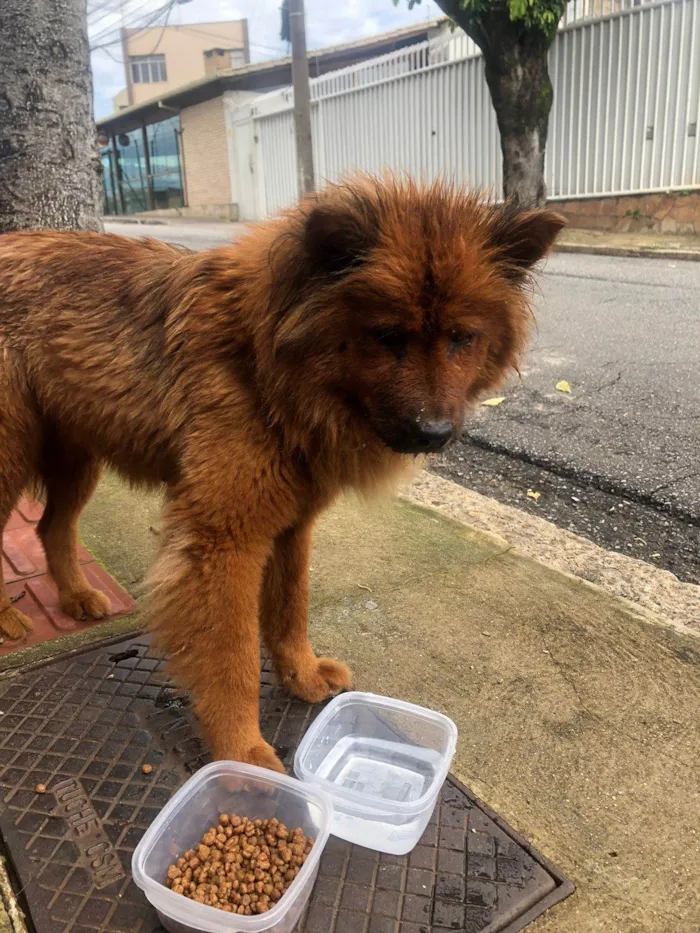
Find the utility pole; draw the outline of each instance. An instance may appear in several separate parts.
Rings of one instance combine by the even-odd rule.
[[[127,102],[129,106],[133,105],[133,92],[132,85],[131,70],[128,53],[127,30],[126,25],[124,0],[119,0],[119,6],[121,22],[120,35],[123,62],[127,96]]]
[[[311,108],[308,63],[307,58],[303,0],[288,0],[289,30],[292,52],[292,76],[294,96],[294,118],[297,156],[298,195],[303,196],[315,190],[311,124]]]

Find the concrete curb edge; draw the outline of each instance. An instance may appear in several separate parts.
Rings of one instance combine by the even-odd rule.
[[[621,247],[587,244],[557,243],[554,247],[554,252],[636,258],[646,258],[700,262],[700,251],[665,249],[656,249],[644,247]]]
[[[619,583],[624,577],[620,566],[608,580],[594,582],[579,574],[575,565],[566,560],[553,561],[539,543],[543,529],[547,529],[562,542],[562,554],[568,553],[567,542],[577,542],[583,551],[604,561],[609,552],[595,544],[570,532],[559,529],[547,520],[497,502],[426,470],[409,486],[401,489],[399,496],[404,502],[437,513],[451,521],[468,528],[473,532],[501,542],[506,550],[513,550],[521,556],[565,577],[589,590],[599,593],[623,606],[636,620],[659,626],[696,639],[700,637],[700,630],[692,627],[664,610],[664,605],[652,605],[640,590],[633,594],[623,592]],[[697,589],[690,584],[681,583],[669,572],[621,555],[615,555],[622,558],[626,576],[630,574],[636,591],[640,583],[634,573],[635,565],[642,565],[649,575],[659,580],[671,580],[677,592],[671,594],[680,604],[683,592]],[[521,534],[524,526],[530,533],[526,538]]]

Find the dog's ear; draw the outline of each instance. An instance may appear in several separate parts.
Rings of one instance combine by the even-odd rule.
[[[366,255],[376,241],[376,227],[373,223],[367,205],[358,205],[351,207],[336,207],[332,205],[319,204],[312,209],[306,220],[303,235],[304,248],[316,268],[328,274],[340,275],[349,271],[361,264]]]
[[[489,237],[489,246],[494,249],[507,275],[517,280],[524,278],[533,265],[543,258],[550,250],[557,236],[566,223],[565,218],[549,209],[542,209],[523,211],[511,205],[506,205],[502,210],[498,211],[492,221]]]

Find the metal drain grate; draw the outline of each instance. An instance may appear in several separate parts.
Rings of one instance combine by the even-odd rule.
[[[163,928],[130,877],[130,856],[143,833],[178,786],[208,759],[189,714],[187,697],[168,684],[161,659],[149,653],[148,638],[138,638],[59,660],[0,683],[0,833],[17,875],[35,933],[155,933]],[[452,778],[446,782],[432,821],[417,848],[407,857],[381,855],[330,837],[307,914],[299,924],[299,933],[498,933],[514,933],[573,890],[573,886]],[[274,685],[266,664],[261,689],[261,728],[289,767],[298,742],[320,709],[291,699]],[[154,768],[148,776],[141,769],[146,762]],[[46,793],[35,792],[38,784],[46,785]]]

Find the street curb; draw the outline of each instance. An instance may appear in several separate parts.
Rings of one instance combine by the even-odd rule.
[[[107,224],[111,223],[122,224],[170,226],[196,227],[200,225],[226,227],[232,227],[245,226],[253,222],[234,221],[218,218],[202,217],[176,217],[150,216],[143,214],[135,215],[112,215],[102,216],[103,223]]]
[[[107,224],[112,223],[142,225],[151,225],[168,226],[167,222],[163,220],[154,218],[155,219],[144,220],[137,218],[118,215],[118,216],[103,217],[103,223]]]
[[[0,855],[0,921],[3,921],[2,930],[9,929],[13,933],[27,933],[27,929],[24,914],[18,904],[6,866],[6,858]]]
[[[414,505],[437,512],[446,517],[501,542],[505,549],[513,548],[522,555],[586,587],[624,604],[638,618],[700,639],[700,629],[693,626],[700,609],[700,586],[679,581],[672,573],[635,558],[609,551],[578,535],[554,525],[545,519],[475,492],[429,471],[424,471],[399,493],[401,499]]]
[[[641,247],[620,247],[585,244],[557,243],[554,247],[554,251],[564,253],[571,253],[612,256],[616,257],[647,258],[700,262],[700,250],[687,250],[657,249]]]

